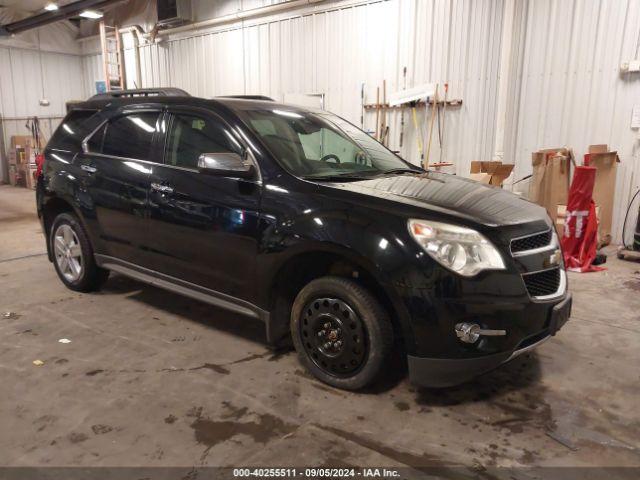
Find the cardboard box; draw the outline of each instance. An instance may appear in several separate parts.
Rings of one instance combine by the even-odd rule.
[[[491,175],[487,173],[471,173],[469,177],[471,179],[478,182],[486,184],[490,184],[491,180]]]
[[[35,146],[35,140],[30,136],[15,135],[11,137],[11,150],[18,148],[23,148],[27,147],[34,148]]]
[[[608,151],[608,145],[604,144],[597,144],[593,145],[590,145],[588,151],[590,153],[607,153]]]
[[[502,186],[503,181],[510,175],[515,165],[505,164],[499,161],[471,161],[470,178],[481,183],[497,186]]]
[[[8,155],[8,164],[18,165],[35,164],[35,159],[36,155],[34,149],[30,147],[17,147],[17,148],[9,150]]]
[[[573,160],[573,155],[570,149],[564,148],[556,148],[537,151],[532,153],[532,177],[529,186],[529,199],[541,206],[545,207],[553,222],[557,220],[557,209],[558,205],[566,205],[568,200],[568,194],[570,179],[570,165]]]
[[[599,245],[607,245],[611,243],[611,234],[614,200],[614,196],[616,187],[617,165],[620,161],[616,151],[610,152],[607,145],[591,145],[589,148],[589,153],[585,155],[584,164],[588,166],[592,166],[597,169],[593,195],[594,202],[600,208],[599,223]]]
[[[23,165],[9,165],[9,181],[10,185],[15,186],[25,186],[25,171]]]
[[[37,167],[26,166],[24,172],[25,186],[31,189],[35,189],[37,184],[37,180],[36,175],[37,171]]]
[[[471,161],[470,173],[476,173],[487,172],[487,170],[503,163],[499,161]]]
[[[9,167],[9,184],[13,186],[16,186],[18,178],[17,166],[14,164],[10,164]]]
[[[24,163],[28,165],[32,165],[35,166],[36,162],[36,149],[32,147],[28,146],[24,148]]]

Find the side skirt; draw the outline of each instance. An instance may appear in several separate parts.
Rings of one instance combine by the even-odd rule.
[[[98,266],[113,271],[154,286],[161,288],[228,310],[258,319],[270,325],[270,313],[247,301],[188,282],[106,255],[94,254]]]

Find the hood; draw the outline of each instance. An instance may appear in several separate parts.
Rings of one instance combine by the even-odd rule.
[[[489,226],[511,225],[542,221],[546,223],[548,217],[545,209],[502,189],[452,175],[433,172],[422,174],[407,174],[388,176],[372,179],[352,182],[324,184],[341,190],[373,196],[416,207],[420,207],[447,215],[451,215]]]

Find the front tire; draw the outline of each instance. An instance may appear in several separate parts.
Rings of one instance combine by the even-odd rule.
[[[378,377],[392,349],[393,341],[393,329],[387,312],[370,292],[354,281],[338,277],[322,277],[309,283],[299,292],[292,307],[290,324],[293,342],[301,363],[318,379],[334,387],[349,390],[358,390],[370,384]]]
[[[53,256],[53,262],[57,273],[61,281],[71,290],[87,292],[99,289],[108,277],[109,271],[101,268],[96,265],[91,244],[84,229],[75,215],[70,213],[61,213],[54,220],[50,232],[50,245]]]

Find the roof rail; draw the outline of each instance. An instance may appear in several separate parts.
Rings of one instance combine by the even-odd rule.
[[[90,101],[95,100],[104,100],[118,98],[149,97],[152,96],[177,96],[182,97],[191,96],[185,91],[178,88],[150,88],[146,89],[115,90],[113,90],[108,92],[96,94],[89,98]]]
[[[275,100],[274,99],[267,96],[261,95],[230,95],[226,96],[222,96],[218,98],[233,98],[237,99],[256,100],[271,101],[275,102]]]

